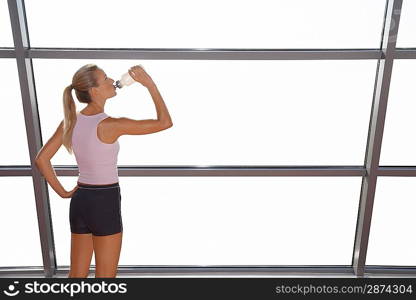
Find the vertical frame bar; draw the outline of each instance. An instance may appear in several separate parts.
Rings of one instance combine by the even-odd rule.
[[[35,158],[42,144],[41,132],[34,79],[32,61],[27,55],[30,44],[25,11],[24,0],[8,0],[8,4],[16,55],[16,61],[18,70],[24,114],[29,151],[37,213],[38,223],[45,276],[50,278],[56,271],[56,260],[52,226],[48,192],[46,180],[42,177],[35,165]]]
[[[374,200],[377,180],[377,175],[384,127],[387,104],[396,44],[402,4],[402,0],[387,0],[381,45],[381,49],[383,53],[383,57],[378,61],[375,86],[370,121],[365,160],[366,175],[362,179],[358,217],[356,231],[352,264],[355,274],[360,277],[364,275],[365,266]]]

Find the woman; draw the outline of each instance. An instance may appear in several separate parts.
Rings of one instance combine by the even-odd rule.
[[[126,118],[111,118],[104,111],[105,102],[116,95],[116,89],[113,84],[114,80],[108,77],[103,70],[94,64],[87,64],[79,69],[72,78],[72,84],[65,88],[63,97],[64,111],[65,118],[58,127],[55,133],[39,152],[36,157],[36,165],[51,187],[63,198],[71,198],[69,216],[71,231],[71,263],[69,277],[88,277],[91,259],[94,250],[96,268],[94,277],[116,277],[122,241],[121,196],[117,168],[117,158],[119,150],[118,138],[122,135],[137,135],[154,133],[169,128],[173,125],[169,113],[159,92],[151,77],[147,74],[141,66],[133,66],[128,71],[131,77],[149,90],[155,104],[157,112],[158,119],[137,120]],[[70,154],[74,153],[78,164],[79,174],[77,186],[69,192],[64,189],[58,180],[49,161],[63,144]],[[82,111],[76,113],[76,107],[72,95],[73,88],[79,102],[88,104]]]

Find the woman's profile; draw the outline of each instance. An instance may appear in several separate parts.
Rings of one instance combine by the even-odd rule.
[[[70,198],[69,220],[71,231],[71,263],[68,277],[88,277],[92,255],[95,254],[95,277],[116,277],[122,242],[123,228],[121,210],[121,195],[117,167],[117,159],[120,147],[117,139],[123,135],[136,135],[149,134],[170,128],[173,124],[162,97],[152,79],[141,66],[133,66],[128,71],[132,78],[147,88],[151,95],[157,111],[157,119],[136,120],[127,118],[114,118],[107,115],[104,111],[106,101],[117,94],[113,79],[109,78],[103,70],[94,64],[88,64],[81,67],[73,76],[71,84],[65,88],[63,96],[64,118],[57,128],[54,134],[40,150],[36,157],[36,166],[56,193],[63,198]],[[50,160],[63,144],[70,154],[74,154],[78,165],[79,173],[77,184],[71,191],[66,191],[59,182],[51,165]],[[79,102],[87,104],[85,108],[78,112],[72,94],[73,89]]]

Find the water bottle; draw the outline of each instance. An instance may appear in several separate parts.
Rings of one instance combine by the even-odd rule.
[[[115,83],[115,87],[120,89],[124,87],[124,86],[128,86],[135,82],[135,80],[131,77],[129,73],[127,72],[121,76],[121,79],[116,81]]]

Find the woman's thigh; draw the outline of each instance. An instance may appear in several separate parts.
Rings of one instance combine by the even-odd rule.
[[[71,255],[70,259],[71,263],[69,277],[79,277],[86,278],[89,273],[90,265],[93,253],[93,243],[92,234],[79,234],[71,233]]]
[[[93,241],[93,245],[95,256],[96,271],[95,274],[96,277],[116,277],[118,264],[121,250],[122,242],[122,232],[110,235],[102,236],[92,236]]]

